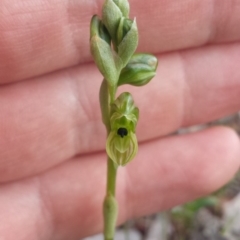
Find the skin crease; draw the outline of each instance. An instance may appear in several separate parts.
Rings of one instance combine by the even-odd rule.
[[[92,15],[99,12],[103,1],[29,1],[3,0],[0,4],[0,168],[0,239],[12,240],[17,238],[21,240],[54,240],[77,239],[102,231],[101,205],[105,189],[106,158],[104,153],[105,131],[101,121],[98,100],[98,92],[102,77],[91,60],[89,49],[89,22]],[[140,119],[137,130],[137,134],[140,140],[139,152],[135,160],[126,167],[119,170],[117,188],[117,197],[120,203],[119,224],[129,218],[140,216],[163,210],[206,194],[218,188],[228,181],[239,168],[240,160],[240,149],[239,138],[231,129],[218,127],[196,133],[180,136],[167,136],[179,128],[207,122],[240,110],[240,74],[239,70],[240,54],[240,0],[225,1],[189,0],[180,1],[150,0],[147,5],[144,1],[132,0],[131,5],[131,16],[137,16],[140,35],[139,51],[155,52],[159,59],[159,67],[156,76],[149,85],[142,88],[124,87],[120,89],[131,91],[140,110]]]

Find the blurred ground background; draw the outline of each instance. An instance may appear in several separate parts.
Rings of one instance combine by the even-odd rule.
[[[240,240],[240,170],[233,179],[225,186],[220,189],[216,192],[204,198],[196,200],[181,206],[178,206],[166,212],[160,213],[150,216],[132,220],[119,227],[116,232],[115,240]],[[232,128],[240,135],[240,112],[233,115],[204,125],[200,125],[184,129],[180,129],[177,134],[184,134],[201,130],[210,126],[219,125],[225,125]],[[83,240],[103,240],[103,236],[101,234],[86,238]]]

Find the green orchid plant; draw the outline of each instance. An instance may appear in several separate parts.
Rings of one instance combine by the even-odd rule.
[[[92,17],[90,29],[90,40],[91,52],[95,62],[104,79],[103,79],[100,90],[100,103],[102,115],[102,120],[106,128],[107,132],[106,151],[108,156],[107,165],[107,181],[106,196],[103,204],[104,226],[104,236],[105,240],[113,240],[118,211],[118,205],[115,196],[115,191],[117,170],[119,166],[124,166],[131,161],[136,156],[138,149],[138,143],[136,135],[136,127],[139,116],[139,110],[135,105],[132,95],[128,92],[123,92],[116,98],[116,92],[118,87],[125,84],[129,84],[135,86],[142,86],[148,83],[155,75],[158,62],[156,57],[152,55],[140,53],[136,54],[135,52],[138,45],[138,32],[136,20],[129,19],[129,4],[127,0],[105,0],[102,10],[102,20],[96,14]]]

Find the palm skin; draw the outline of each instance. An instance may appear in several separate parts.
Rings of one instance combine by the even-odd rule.
[[[89,23],[92,15],[100,12],[102,1],[30,1],[2,0],[0,4],[0,179],[0,238],[8,240],[18,239],[23,240],[54,240],[77,239],[101,231],[102,227],[101,205],[105,193],[106,157],[104,152],[105,132],[100,116],[98,93],[102,77],[92,62],[89,50]],[[240,73],[239,69],[240,55],[240,0],[230,1],[189,0],[179,1],[150,0],[146,1],[133,0],[130,2],[132,15],[137,17],[140,36],[139,50],[156,54],[159,59],[158,75],[144,88],[124,87],[132,92],[140,111],[140,120],[136,131],[140,141],[139,152],[135,160],[126,167],[120,169],[118,176],[117,195],[120,205],[119,224],[129,218],[148,214],[166,209],[204,195],[216,189],[229,180],[238,169],[240,164],[240,144],[237,136],[230,128],[218,127],[187,135],[179,136],[169,135],[179,128],[207,122],[240,110]]]

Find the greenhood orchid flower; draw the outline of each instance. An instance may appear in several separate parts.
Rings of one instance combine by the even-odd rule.
[[[134,158],[137,153],[138,147],[137,139],[136,137],[135,130],[139,115],[139,110],[134,104],[133,99],[130,93],[124,92],[117,98],[112,106],[112,111],[110,119],[111,130],[108,136],[106,146],[107,154],[117,166],[124,166]]]

